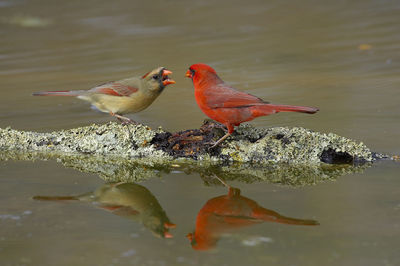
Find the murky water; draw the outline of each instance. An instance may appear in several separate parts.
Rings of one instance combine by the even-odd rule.
[[[400,126],[400,4],[396,1],[245,1],[118,1],[5,1],[0,1],[0,126],[42,132],[110,121],[109,115],[93,112],[87,103],[71,98],[33,98],[30,93],[41,90],[86,89],[107,81],[143,74],[158,66],[164,66],[174,71],[173,77],[178,83],[171,86],[146,110],[131,117],[154,128],[160,125],[170,131],[199,127],[204,117],[194,101],[192,83],[183,76],[188,66],[198,62],[208,63],[217,70],[222,78],[238,88],[275,103],[316,106],[322,110],[313,116],[286,113],[258,119],[251,123],[257,126],[301,126],[324,132],[332,132],[362,141],[376,151],[392,154],[400,154]],[[154,177],[131,185],[129,189],[142,191],[144,196],[137,198],[128,195],[124,206],[98,198],[93,200],[53,201],[35,201],[34,196],[75,196],[105,189],[105,182],[96,175],[65,167],[55,161],[0,161],[0,265],[265,265],[400,265],[400,235],[399,164],[392,162],[382,162],[357,173],[341,175],[336,182],[330,181],[295,188],[277,185],[269,181],[252,183],[230,180],[228,184],[242,191],[236,200],[244,209],[259,206],[259,211],[297,219],[318,221],[319,226],[292,225],[264,220],[253,222],[223,218],[220,205],[207,206],[208,200],[227,195],[228,189],[221,185],[210,185],[196,171],[189,173],[180,170],[155,173]],[[159,238],[152,227],[165,214],[177,228],[167,228],[174,238]],[[206,243],[208,251],[199,251],[193,248],[186,235],[203,229],[211,238],[211,243],[197,239],[197,244]],[[143,208],[147,204],[158,207],[152,210],[158,215],[138,216],[134,208]],[[196,227],[197,216],[204,226]]]

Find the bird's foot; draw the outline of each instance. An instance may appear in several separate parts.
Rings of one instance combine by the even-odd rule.
[[[128,125],[130,124],[137,125],[141,124],[133,120],[129,119],[130,120],[118,120],[122,123],[120,124],[126,126],[124,125]]]
[[[135,147],[136,145],[135,141],[133,140],[133,136],[128,126],[127,125],[133,124],[134,125],[138,125],[139,123],[135,121],[121,115],[120,115],[110,112],[110,116],[111,115],[115,117],[120,121],[122,126],[127,126],[126,128],[127,128],[129,134],[129,138],[130,138],[132,142],[132,146]]]
[[[110,112],[110,115],[115,117],[120,121],[122,125],[135,124],[135,125],[139,124],[139,123],[127,117],[120,115]]]
[[[213,143],[209,143],[213,145],[210,147],[209,146],[209,150],[213,149],[214,148],[220,144],[222,142],[228,137],[232,134],[228,132],[229,133],[227,133],[217,141]]]
[[[119,181],[121,182],[112,183],[111,182],[110,187],[114,188],[118,186],[127,183],[124,181]]]
[[[206,144],[212,145],[208,148],[211,149],[212,149],[216,147],[216,145],[217,147],[220,142],[210,142]]]

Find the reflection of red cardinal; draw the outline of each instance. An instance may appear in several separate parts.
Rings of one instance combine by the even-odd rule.
[[[260,206],[254,201],[248,198],[241,196],[239,189],[230,187],[228,194],[210,199],[199,212],[196,221],[195,233],[189,233],[187,236],[191,242],[193,249],[200,250],[207,250],[214,247],[222,234],[236,229],[245,226],[256,224],[263,222],[275,222],[284,224],[299,225],[318,225],[319,223],[313,220],[302,220],[283,216],[274,211],[266,209]]]

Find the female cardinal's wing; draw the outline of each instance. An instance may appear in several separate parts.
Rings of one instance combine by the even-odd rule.
[[[205,97],[206,103],[209,108],[237,108],[256,105],[261,105],[269,103],[253,95],[244,92],[238,91],[232,87],[226,84],[218,84],[203,92]]]
[[[128,85],[116,82],[110,82],[95,87],[89,90],[89,92],[93,93],[110,95],[117,96],[129,96],[133,93],[137,92],[139,89]]]

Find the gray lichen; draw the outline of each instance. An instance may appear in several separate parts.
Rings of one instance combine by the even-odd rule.
[[[41,133],[25,131],[18,131],[10,128],[0,129],[0,150],[15,151],[35,151],[62,154],[85,154],[115,156],[126,158],[137,158],[146,157],[154,160],[161,159],[168,159],[167,155],[161,151],[154,149],[150,142],[158,131],[152,131],[149,127],[142,125],[123,125],[111,122],[103,125],[92,125],[84,127],[48,133]]]
[[[337,163],[368,162],[373,161],[372,153],[363,143],[359,143],[332,133],[325,134],[298,127],[293,128],[283,127],[279,127],[263,129],[255,129],[248,125],[238,127],[236,141],[230,142],[222,150],[221,154],[226,155],[233,160],[242,162],[271,163],[281,162],[286,163],[314,164],[323,162],[328,163]],[[332,152],[337,159],[329,157]],[[258,139],[253,143],[248,139]]]
[[[305,165],[325,163],[346,163],[369,162],[374,160],[373,154],[365,145],[332,133],[324,134],[301,128],[280,127],[263,129],[255,128],[249,125],[243,125],[237,128],[236,132],[221,145],[214,149],[210,149],[209,143],[218,138],[224,132],[218,124],[206,122],[200,129],[170,133],[159,129],[155,131],[144,125],[122,125],[111,122],[103,125],[94,125],[49,133],[42,133],[14,130],[10,128],[0,129],[0,150],[7,151],[34,151],[58,154],[87,154],[101,156],[116,156],[122,158],[144,158],[148,161],[164,162],[184,158],[194,159],[198,161],[255,163],[260,164],[280,163]]]

